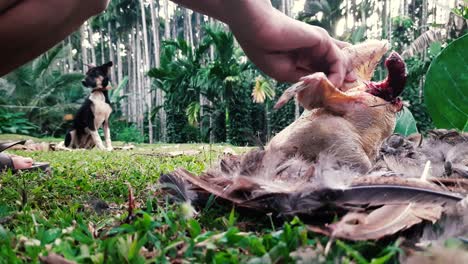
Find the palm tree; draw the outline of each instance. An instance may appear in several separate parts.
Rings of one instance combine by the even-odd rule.
[[[310,24],[319,26],[327,30],[329,34],[333,36],[335,32],[335,27],[337,23],[343,16],[343,11],[341,7],[343,0],[305,0],[304,11],[300,12],[298,16],[298,19],[305,22]]]
[[[5,77],[8,82],[14,85],[14,88],[10,91],[9,96],[11,104],[18,106],[18,109],[25,113],[27,117],[31,122],[42,125],[40,130],[48,134],[53,134],[62,128],[64,115],[68,113],[74,113],[79,106],[84,97],[81,82],[83,78],[83,74],[79,73],[63,73],[61,69],[57,66],[57,62],[67,57],[70,51],[69,47],[63,48],[60,44],[42,55],[34,61],[19,68]]]
[[[275,88],[271,85],[269,81],[262,76],[258,76],[255,81],[255,85],[252,92],[253,101],[256,103],[265,103],[265,118],[266,132],[267,140],[269,140],[271,136],[271,113],[270,111],[271,107],[270,102],[274,99],[275,95]]]

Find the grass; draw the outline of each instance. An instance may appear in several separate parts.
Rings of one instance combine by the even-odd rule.
[[[213,162],[227,145],[217,145],[209,152],[209,146],[189,144],[177,145],[162,144],[157,145],[143,145],[132,151],[101,152],[96,150],[67,152],[29,152],[15,151],[16,154],[30,156],[39,161],[49,161],[54,170],[52,174],[31,173],[18,175],[6,173],[0,177],[0,263],[36,263],[40,257],[54,252],[79,263],[291,263],[302,259],[304,263],[318,262],[337,263],[396,263],[399,250],[395,242],[379,243],[368,242],[354,243],[335,241],[329,253],[325,257],[324,250],[329,238],[311,232],[298,218],[285,223],[274,221],[268,216],[256,216],[241,214],[234,208],[223,208],[214,201],[208,208],[199,208],[194,217],[189,206],[172,204],[160,191],[157,183],[159,175],[183,166],[193,173],[200,173]],[[202,153],[192,156],[164,157],[151,154],[184,149],[198,149]],[[137,206],[135,217],[127,219],[127,205],[129,185],[133,190]],[[248,149],[231,147],[238,153]]]

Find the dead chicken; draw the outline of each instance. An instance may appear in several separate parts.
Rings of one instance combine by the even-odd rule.
[[[402,59],[397,53],[392,52],[385,62],[388,72],[388,77],[383,81],[379,83],[370,82],[371,74],[357,71],[361,79],[352,86],[348,85],[339,89],[329,82],[324,73],[316,73],[302,78],[301,82],[286,90],[279,100],[275,107],[279,108],[296,94],[298,100],[303,107],[309,111],[278,134],[270,141],[266,148],[266,157],[273,155],[280,155],[286,158],[299,154],[308,160],[315,160],[319,154],[327,151],[333,153],[337,160],[363,173],[368,171],[376,157],[383,140],[390,136],[394,130],[396,119],[396,113],[402,108],[402,103],[398,97],[403,90],[406,79],[406,72],[405,65]],[[374,56],[380,58],[387,50],[386,42],[373,42],[351,47],[347,53]],[[365,70],[373,71],[375,64],[370,66]]]
[[[388,49],[387,41],[370,41],[346,48],[342,51],[352,58],[354,69],[359,78],[356,82],[337,87],[330,83],[323,72],[307,76],[284,92],[275,107],[280,107],[295,96],[307,112],[273,138],[263,150],[255,150],[243,155],[225,155],[218,164],[198,177],[183,169],[161,176],[160,181],[168,192],[174,196],[194,203],[204,204],[210,195],[215,195],[220,200],[228,201],[238,206],[262,212],[273,212],[279,215],[296,215],[316,218],[328,213],[332,215],[348,213],[343,221],[331,226],[323,232],[334,236],[351,239],[375,239],[398,232],[423,221],[435,221],[440,218],[445,205],[458,203],[463,196],[445,191],[433,183],[401,177],[373,177],[363,175],[371,169],[383,142],[394,130],[397,112],[403,107],[398,97],[403,90],[406,79],[405,63],[397,53],[392,52],[384,63],[389,73],[387,78],[379,83],[370,81],[375,68]],[[388,222],[378,222],[381,218]]]

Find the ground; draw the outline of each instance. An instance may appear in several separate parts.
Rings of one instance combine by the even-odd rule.
[[[0,176],[0,263],[37,263],[40,257],[54,252],[78,263],[166,263],[288,263],[301,258],[307,263],[314,261],[334,263],[398,263],[398,241],[354,243],[336,240],[327,255],[323,253],[329,239],[311,231],[298,219],[290,219],[284,222],[268,215],[255,215],[220,206],[214,199],[204,208],[198,208],[194,215],[189,206],[172,204],[161,192],[157,183],[160,174],[169,172],[179,167],[183,167],[194,173],[200,173],[217,160],[219,155],[228,147],[239,154],[249,149],[225,145],[191,144],[159,144],[155,145],[137,145],[135,150],[106,152],[94,150],[88,151],[25,152],[12,151],[17,154],[30,156],[39,161],[49,161],[53,169],[52,175],[37,173],[14,175],[7,173]],[[137,207],[132,218],[127,217],[129,185],[133,190]],[[176,157],[164,157],[163,153],[182,150],[199,150],[199,155],[184,155]],[[17,138],[1,135],[0,140]]]

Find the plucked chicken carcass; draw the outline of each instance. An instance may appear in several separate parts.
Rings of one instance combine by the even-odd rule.
[[[357,240],[376,239],[408,228],[423,221],[435,222],[440,218],[446,205],[456,205],[463,198],[459,194],[450,192],[429,181],[395,175],[385,176],[367,175],[373,168],[383,142],[393,133],[396,121],[396,114],[402,109],[402,103],[398,96],[403,92],[406,79],[405,61],[393,51],[384,62],[389,75],[381,82],[370,81],[376,66],[389,48],[386,41],[370,41],[344,48],[343,52],[351,58],[354,69],[359,78],[353,83],[346,83],[341,87],[335,87],[322,72],[303,77],[300,82],[287,89],[274,107],[279,108],[295,96],[306,111],[301,117],[272,138],[264,150],[254,150],[243,155],[225,155],[217,165],[198,177],[183,169],[161,176],[160,181],[172,195],[191,202],[203,204],[210,195],[246,208],[283,215],[315,216],[327,212],[346,214],[341,222],[329,226],[327,232],[333,236]]]

